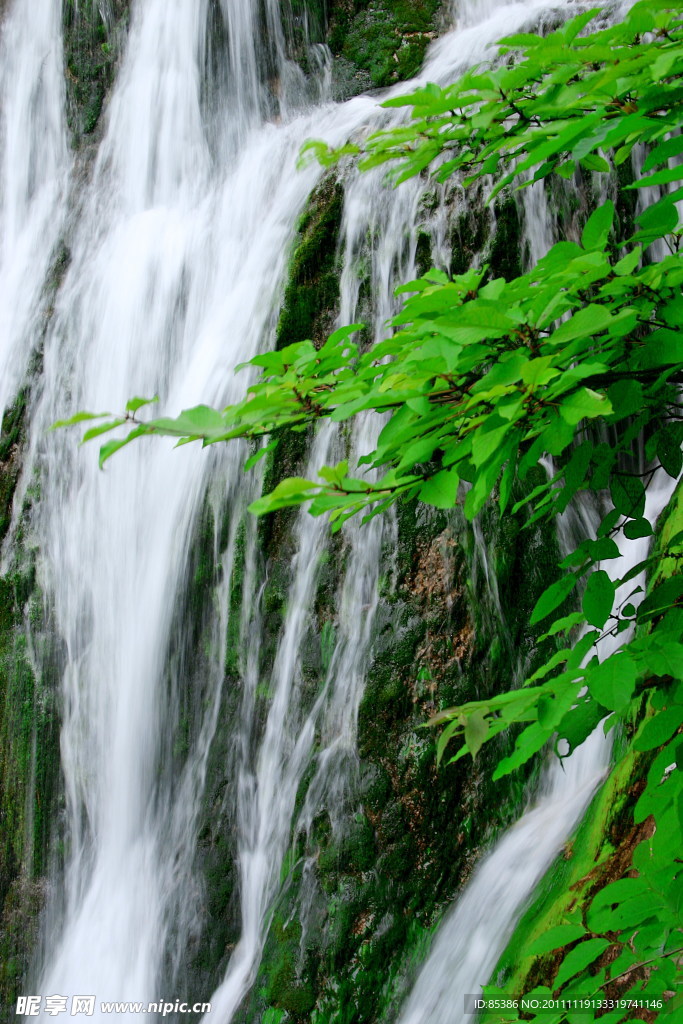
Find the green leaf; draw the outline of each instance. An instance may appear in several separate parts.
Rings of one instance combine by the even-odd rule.
[[[438,738],[437,743],[436,752],[437,766],[440,764],[447,745],[455,734],[457,730],[463,727],[460,718],[456,718],[445,726]]]
[[[683,455],[679,432],[673,424],[665,424],[657,434],[657,456],[662,466],[669,476],[677,479],[683,468]]]
[[[280,508],[298,504],[312,497],[314,492],[318,492],[318,484],[303,478],[293,477],[287,478],[277,485],[271,493],[256,500],[249,507],[249,511],[258,516],[274,511]]]
[[[539,637],[539,642],[562,631],[566,631],[585,621],[585,617],[582,611],[571,613],[555,621],[546,632]]]
[[[615,264],[614,269],[615,274],[619,276],[629,276],[638,266],[642,257],[642,249],[636,246],[631,252],[626,255]]]
[[[641,241],[648,243],[656,239],[672,233],[678,225],[679,217],[673,196],[666,196],[658,202],[645,208],[636,218],[642,229],[631,239],[631,243]]]
[[[553,927],[543,934],[530,945],[526,951],[530,955],[540,955],[565,946],[585,936],[587,931],[582,925],[574,924],[564,924]]]
[[[105,463],[111,456],[136,439],[149,433],[148,425],[142,424],[133,430],[124,438],[110,441],[101,446],[99,452],[99,468],[102,469]]]
[[[582,232],[581,243],[584,249],[591,250],[604,249],[613,224],[615,208],[611,200],[608,200],[591,214]],[[589,168],[610,171],[609,164],[599,158],[593,157],[593,159],[601,160],[603,166]]]
[[[453,507],[456,501],[459,479],[457,470],[451,469],[441,471],[426,481],[420,489],[419,494],[420,500],[439,509],[448,509]]]
[[[473,760],[488,736],[489,730],[489,722],[485,710],[480,710],[468,715],[465,722],[464,735],[467,746]]]
[[[209,438],[215,435],[226,434],[226,422],[222,414],[216,410],[205,405],[199,405],[184,411],[176,418],[163,418],[149,421],[148,426],[156,432],[164,435],[185,437],[183,436]]]
[[[80,443],[82,444],[116,428],[126,423],[126,419],[121,417],[89,429],[84,434]]]
[[[498,452],[503,441],[510,429],[510,423],[505,423],[501,426],[498,426],[485,432],[481,430],[476,431],[472,444],[472,461],[477,468],[487,462],[494,453]]]
[[[591,338],[605,330],[612,324],[611,314],[604,306],[593,303],[581,309],[568,321],[555,330],[551,337],[552,345],[555,349],[579,338]],[[609,402],[605,399],[608,407]]]
[[[638,673],[637,666],[627,653],[621,651],[611,656],[601,663],[587,671],[586,682],[591,695],[601,704],[608,709],[618,711],[623,710],[628,704],[633,694]]]
[[[262,445],[259,449],[246,459],[243,467],[245,472],[247,472],[263,458],[276,449],[278,444],[278,439],[276,438],[265,445]]]
[[[660,746],[669,740],[683,722],[683,705],[675,705],[661,711],[653,718],[646,721],[634,743],[634,749],[642,751],[648,751]]]
[[[665,163],[672,157],[683,153],[683,135],[677,135],[660,143],[651,150],[644,161],[642,170],[646,172],[650,170],[654,167]]]
[[[570,574],[563,577],[554,583],[543,592],[537,601],[531,615],[530,624],[535,624],[547,616],[565,601],[576,585],[576,578]]]
[[[613,474],[610,483],[610,495],[615,509],[624,516],[635,519],[642,518],[645,507],[645,490],[642,482],[639,478],[622,474]]]
[[[69,426],[78,424],[82,422],[94,419],[100,419],[112,414],[107,412],[95,414],[85,411],[79,411],[70,418],[56,421],[50,426],[49,430],[54,430]]]
[[[643,388],[639,381],[632,380],[621,380],[611,385],[607,392],[613,411],[614,418],[622,419],[640,411],[643,406]]]
[[[565,956],[554,981],[555,988],[560,988],[567,980],[586,968],[600,956],[610,944],[609,939],[595,938],[581,943]]]
[[[646,622],[660,615],[679,600],[683,594],[683,575],[666,579],[654,589],[643,601],[638,609],[637,616],[639,622]]]
[[[653,535],[652,526],[648,520],[642,518],[640,519],[630,520],[624,524],[624,534],[628,539],[633,540]]]
[[[150,404],[158,402],[158,397],[156,395],[150,398],[135,397],[129,400],[126,404],[126,411],[134,413],[144,406]]]
[[[571,426],[578,424],[582,419],[608,415],[612,412],[612,404],[608,398],[584,387],[562,400],[560,407],[560,415]]]
[[[602,628],[610,615],[614,601],[615,585],[604,570],[595,570],[590,576],[583,596],[582,607],[588,622],[598,628]]]
[[[588,693],[578,699],[575,705],[567,713],[557,727],[558,737],[567,740],[570,754],[587,739],[606,715],[606,709],[595,700]]]
[[[599,154],[591,153],[580,159],[580,164],[583,169],[590,171],[596,171],[605,173],[609,173],[611,170],[610,164],[602,157]],[[582,244],[587,248],[602,248],[605,242],[591,246],[584,243],[582,238]]]

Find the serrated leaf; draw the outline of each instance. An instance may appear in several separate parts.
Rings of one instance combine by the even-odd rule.
[[[581,943],[566,955],[554,980],[554,988],[559,988],[568,980],[576,974],[582,971],[598,958],[610,944],[609,939],[595,938]]]
[[[157,395],[150,398],[135,397],[129,400],[126,404],[126,411],[134,413],[144,406],[150,404],[157,403],[159,399]]]
[[[465,722],[464,735],[469,751],[473,759],[475,758],[482,745],[486,741],[489,731],[489,722],[485,710],[480,710],[468,715]]]
[[[79,411],[70,418],[56,421],[50,426],[49,430],[54,430],[73,425],[83,422],[95,419],[101,419],[112,414],[107,412],[96,414],[85,411]]]
[[[615,592],[615,585],[604,570],[595,570],[589,577],[582,601],[582,607],[587,620],[591,624],[601,629],[605,624],[612,610]]]
[[[590,669],[586,675],[586,682],[591,695],[601,704],[608,709],[618,711],[623,710],[632,698],[638,673],[637,667],[633,660],[624,652],[617,652],[598,665]]]
[[[584,249],[591,250],[604,249],[613,224],[615,208],[610,199],[594,211],[589,218],[584,227],[581,238],[581,243]],[[601,161],[603,166],[589,168],[610,171],[609,165],[601,158],[592,155],[593,161]]]
[[[540,621],[548,615],[564,602],[576,585],[576,578],[572,575],[567,575],[558,580],[544,591],[539,598],[534,607],[530,620],[530,624],[534,624]]]
[[[574,924],[563,924],[551,928],[532,943],[526,951],[530,955],[540,955],[565,946],[586,935],[586,930],[582,925]]]

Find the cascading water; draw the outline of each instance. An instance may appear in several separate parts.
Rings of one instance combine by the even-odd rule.
[[[120,410],[133,394],[160,394],[163,407],[173,412],[201,401],[220,406],[240,398],[249,380],[233,368],[270,343],[289,249],[300,213],[322,172],[315,164],[295,170],[301,144],[312,135],[338,146],[359,129],[380,127],[394,119],[367,97],[313,107],[327,89],[327,64],[318,51],[311,57],[322,73],[312,86],[288,59],[278,3],[268,0],[263,18],[257,0],[221,0],[222,37],[208,39],[209,4],[194,0],[141,0],[133,9],[128,48],[108,110],[106,127],[89,182],[70,227],[72,256],[45,346],[44,391],[33,412],[30,464],[41,472],[42,492],[34,523],[45,565],[43,584],[54,600],[56,620],[65,645],[62,747],[68,842],[63,901],[56,900],[46,928],[48,952],[39,988],[45,992],[94,992],[99,1000],[155,1001],[174,980],[174,971],[196,923],[191,912],[196,829],[208,758],[223,695],[222,661],[238,532],[255,485],[241,473],[244,449],[172,451],[160,441],[133,447],[99,474],[92,450],[77,453],[70,434],[45,436],[47,426],[71,407]],[[293,827],[306,829],[323,806],[335,822],[354,757],[356,720],[371,639],[382,545],[382,520],[344,528],[347,562],[341,587],[337,640],[325,682],[309,708],[303,700],[299,660],[314,601],[318,563],[326,544],[324,524],[301,513],[294,532],[296,548],[285,619],[270,677],[271,702],[264,726],[257,721],[256,694],[260,673],[259,578],[253,529],[249,534],[241,630],[241,721],[235,725],[234,789],[242,932],[213,1000],[212,1018],[229,1023],[255,976]],[[5,250],[27,253],[12,309],[19,311],[1,358],[21,368],[16,339],[23,339],[59,233],[65,167],[58,4],[54,0],[14,5],[2,39],[20,52],[22,73],[2,75],[6,165],[2,220]],[[353,263],[371,233],[371,279],[375,337],[393,311],[393,283],[413,274],[422,185],[414,181],[391,193],[378,175],[349,174],[345,183],[341,322],[358,317],[358,280]],[[187,582],[187,552],[208,491],[216,522],[228,516],[227,542],[213,551],[222,568],[212,629],[212,668],[201,682],[189,751],[178,768],[170,742],[178,727],[178,681],[168,669],[176,606]],[[421,79],[445,82],[485,56],[489,44],[566,7],[550,0],[506,4],[461,2],[458,27],[434,45]],[[468,895],[446,924],[401,1020],[451,1023],[443,981],[452,961],[441,954],[477,896]],[[511,855],[539,827],[553,836],[532,863],[525,849],[526,887],[516,878],[507,924],[573,825],[568,809],[550,830],[546,809],[559,782],[554,778],[537,806],[508,836]],[[577,758],[562,782],[577,818],[604,766],[600,750],[583,770]],[[309,470],[344,454],[341,438],[327,425],[312,445]],[[525,206],[533,256],[544,248],[542,189]],[[33,151],[18,160],[9,127],[30,107]],[[500,950],[487,927],[484,957],[468,970],[466,988],[484,979]],[[357,455],[372,446],[380,420],[361,419],[350,446]],[[314,748],[319,739],[314,771],[298,823],[292,822],[298,789]],[[22,373],[8,378],[5,399],[15,391]]]
[[[40,295],[53,251],[60,234],[63,217],[68,160],[64,113],[64,86],[61,33],[61,0],[36,0],[30,4],[14,0],[4,23],[0,43],[0,337],[0,419],[24,379],[30,351],[40,333]]]
[[[64,411],[65,401],[118,410],[132,393],[160,394],[170,410],[205,400],[219,405],[239,397],[245,386],[233,368],[256,352],[272,323],[288,248],[297,217],[321,170],[313,167],[301,175],[294,170],[300,147],[313,128],[310,118],[255,130],[252,107],[228,111],[246,139],[236,156],[231,132],[222,137],[228,150],[212,154],[221,137],[207,138],[200,93],[204,54],[205,8],[184,0],[172,7],[158,0],[137,7],[107,127],[74,237],[72,266],[62,287],[45,353],[45,392],[33,418],[33,458],[43,472],[43,493],[36,521],[47,566],[45,585],[54,596],[55,614],[66,645],[62,755],[66,788],[70,853],[65,880],[65,905],[54,925],[42,987],[47,991],[92,991],[101,999],[155,1000],[169,942],[181,948],[186,939],[175,913],[180,902],[192,903],[191,874],[195,818],[222,675],[217,669],[181,786],[168,770],[167,737],[174,733],[174,703],[167,700],[164,677],[174,605],[183,581],[186,548],[211,475],[223,479],[234,528],[245,506],[240,450],[227,450],[212,463],[192,451],[140,450],[102,475],[91,458],[76,455],[71,438],[58,436],[45,448],[45,428]],[[316,123],[339,145],[372,105],[363,99],[339,114],[331,109]],[[254,897],[248,881],[245,902]]]

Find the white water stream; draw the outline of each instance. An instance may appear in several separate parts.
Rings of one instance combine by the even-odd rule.
[[[172,413],[201,401],[220,406],[241,397],[249,377],[233,368],[271,342],[296,221],[322,172],[315,164],[296,171],[299,148],[311,135],[339,145],[356,131],[376,128],[393,118],[364,96],[340,105],[319,101],[329,86],[325,56],[316,50],[321,76],[311,85],[287,58],[278,2],[269,0],[261,19],[257,0],[221,0],[226,49],[210,54],[207,0],[136,0],[125,57],[112,95],[94,168],[68,225],[72,257],[46,338],[42,395],[33,410],[30,467],[42,475],[34,528],[43,558],[43,578],[67,652],[63,688],[62,765],[65,779],[68,853],[62,892],[48,923],[48,955],[38,987],[43,993],[96,993],[98,1000],[152,1001],[163,997],[194,928],[196,832],[211,745],[221,707],[231,578],[238,532],[255,484],[240,471],[245,451],[236,445],[204,454],[192,446],[176,451],[160,440],[132,446],[99,473],[93,448],[77,450],[72,433],[45,434],[50,423],[73,409],[120,410],[131,395],[160,395],[162,408]],[[347,553],[334,655],[312,708],[303,703],[300,655],[310,625],[319,563],[327,542],[324,524],[303,514],[298,517],[285,623],[269,674],[271,698],[265,726],[257,723],[256,690],[260,683],[259,591],[253,532],[248,545],[242,623],[242,719],[236,734],[234,793],[243,932],[214,995],[211,1019],[228,1024],[255,977],[290,837],[297,791],[318,735],[319,750],[299,825],[305,829],[323,806],[335,821],[354,763],[356,722],[371,638],[384,529],[381,519],[344,528]],[[58,0],[16,1],[5,18],[2,79],[3,145],[0,408],[13,397],[25,371],[27,339],[37,339],[36,310],[63,221],[68,160],[63,119],[60,13]],[[489,882],[475,882],[444,927],[400,1021],[451,1024],[454,991],[472,991],[492,967],[519,908],[571,828],[605,767],[600,744],[586,745],[588,757],[548,784],[538,806],[509,833],[506,866],[515,881],[495,903],[507,923],[471,922]],[[413,273],[422,186],[418,181],[388,192],[380,176],[350,173],[346,182],[340,320],[357,319],[358,281],[355,265],[369,236],[375,337],[394,308],[393,285]],[[202,682],[197,723],[180,774],[173,770],[172,739],[178,727],[180,679],[168,678],[175,608],[187,581],[187,554],[208,490],[217,519],[227,510],[229,529],[215,601],[212,669]],[[570,7],[550,0],[509,3],[469,0],[460,4],[457,28],[433,45],[422,79],[446,82],[481,58],[494,40]],[[334,427],[325,426],[312,446],[309,471],[344,454]],[[535,257],[544,247],[547,214],[539,200],[526,203],[527,231]],[[357,426],[351,447],[359,453],[371,446],[380,423],[367,416]],[[504,878],[493,853],[477,877]],[[473,956],[454,969],[457,948]]]
[[[61,30],[61,0],[13,0],[5,17],[0,42],[0,422],[7,406],[14,398],[27,370],[29,353],[40,337],[42,306],[40,299],[51,257],[62,227],[68,158],[64,113],[64,85]]]

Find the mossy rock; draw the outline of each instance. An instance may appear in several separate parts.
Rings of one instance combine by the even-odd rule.
[[[433,37],[442,5],[441,0],[352,0],[332,0],[329,12],[328,42],[333,53],[344,58],[352,66],[367,74],[374,87],[383,87],[414,76],[422,65],[426,48]]]
[[[284,922],[280,916],[276,915],[272,923],[263,958],[262,975],[264,979],[263,996],[268,1006],[290,1013],[295,1021],[308,1015],[315,1004],[316,997],[311,978],[303,978],[301,968],[301,925],[296,921]]]
[[[76,144],[95,131],[99,123],[106,97],[113,83],[122,39],[127,29],[129,0],[113,0],[109,5],[85,4],[76,0],[65,0],[63,11],[64,52],[66,69],[67,119]]]
[[[340,264],[338,248],[343,205],[343,188],[335,178],[328,176],[313,192],[300,222],[289,267],[288,278],[276,333],[276,345],[278,349],[299,341],[310,339],[320,345],[333,326],[339,295],[339,282]]]
[[[25,427],[29,393],[24,389],[4,416],[0,441],[0,537],[4,537],[15,514],[16,532],[12,562],[0,581],[0,824],[0,1003],[12,1005],[24,985],[34,945],[46,887],[44,878],[60,780],[57,696],[61,657],[54,630],[36,580],[34,552],[24,548],[25,523],[30,513],[30,498],[26,497],[23,509],[12,510],[25,447]],[[27,636],[27,620],[31,629],[31,641]]]

